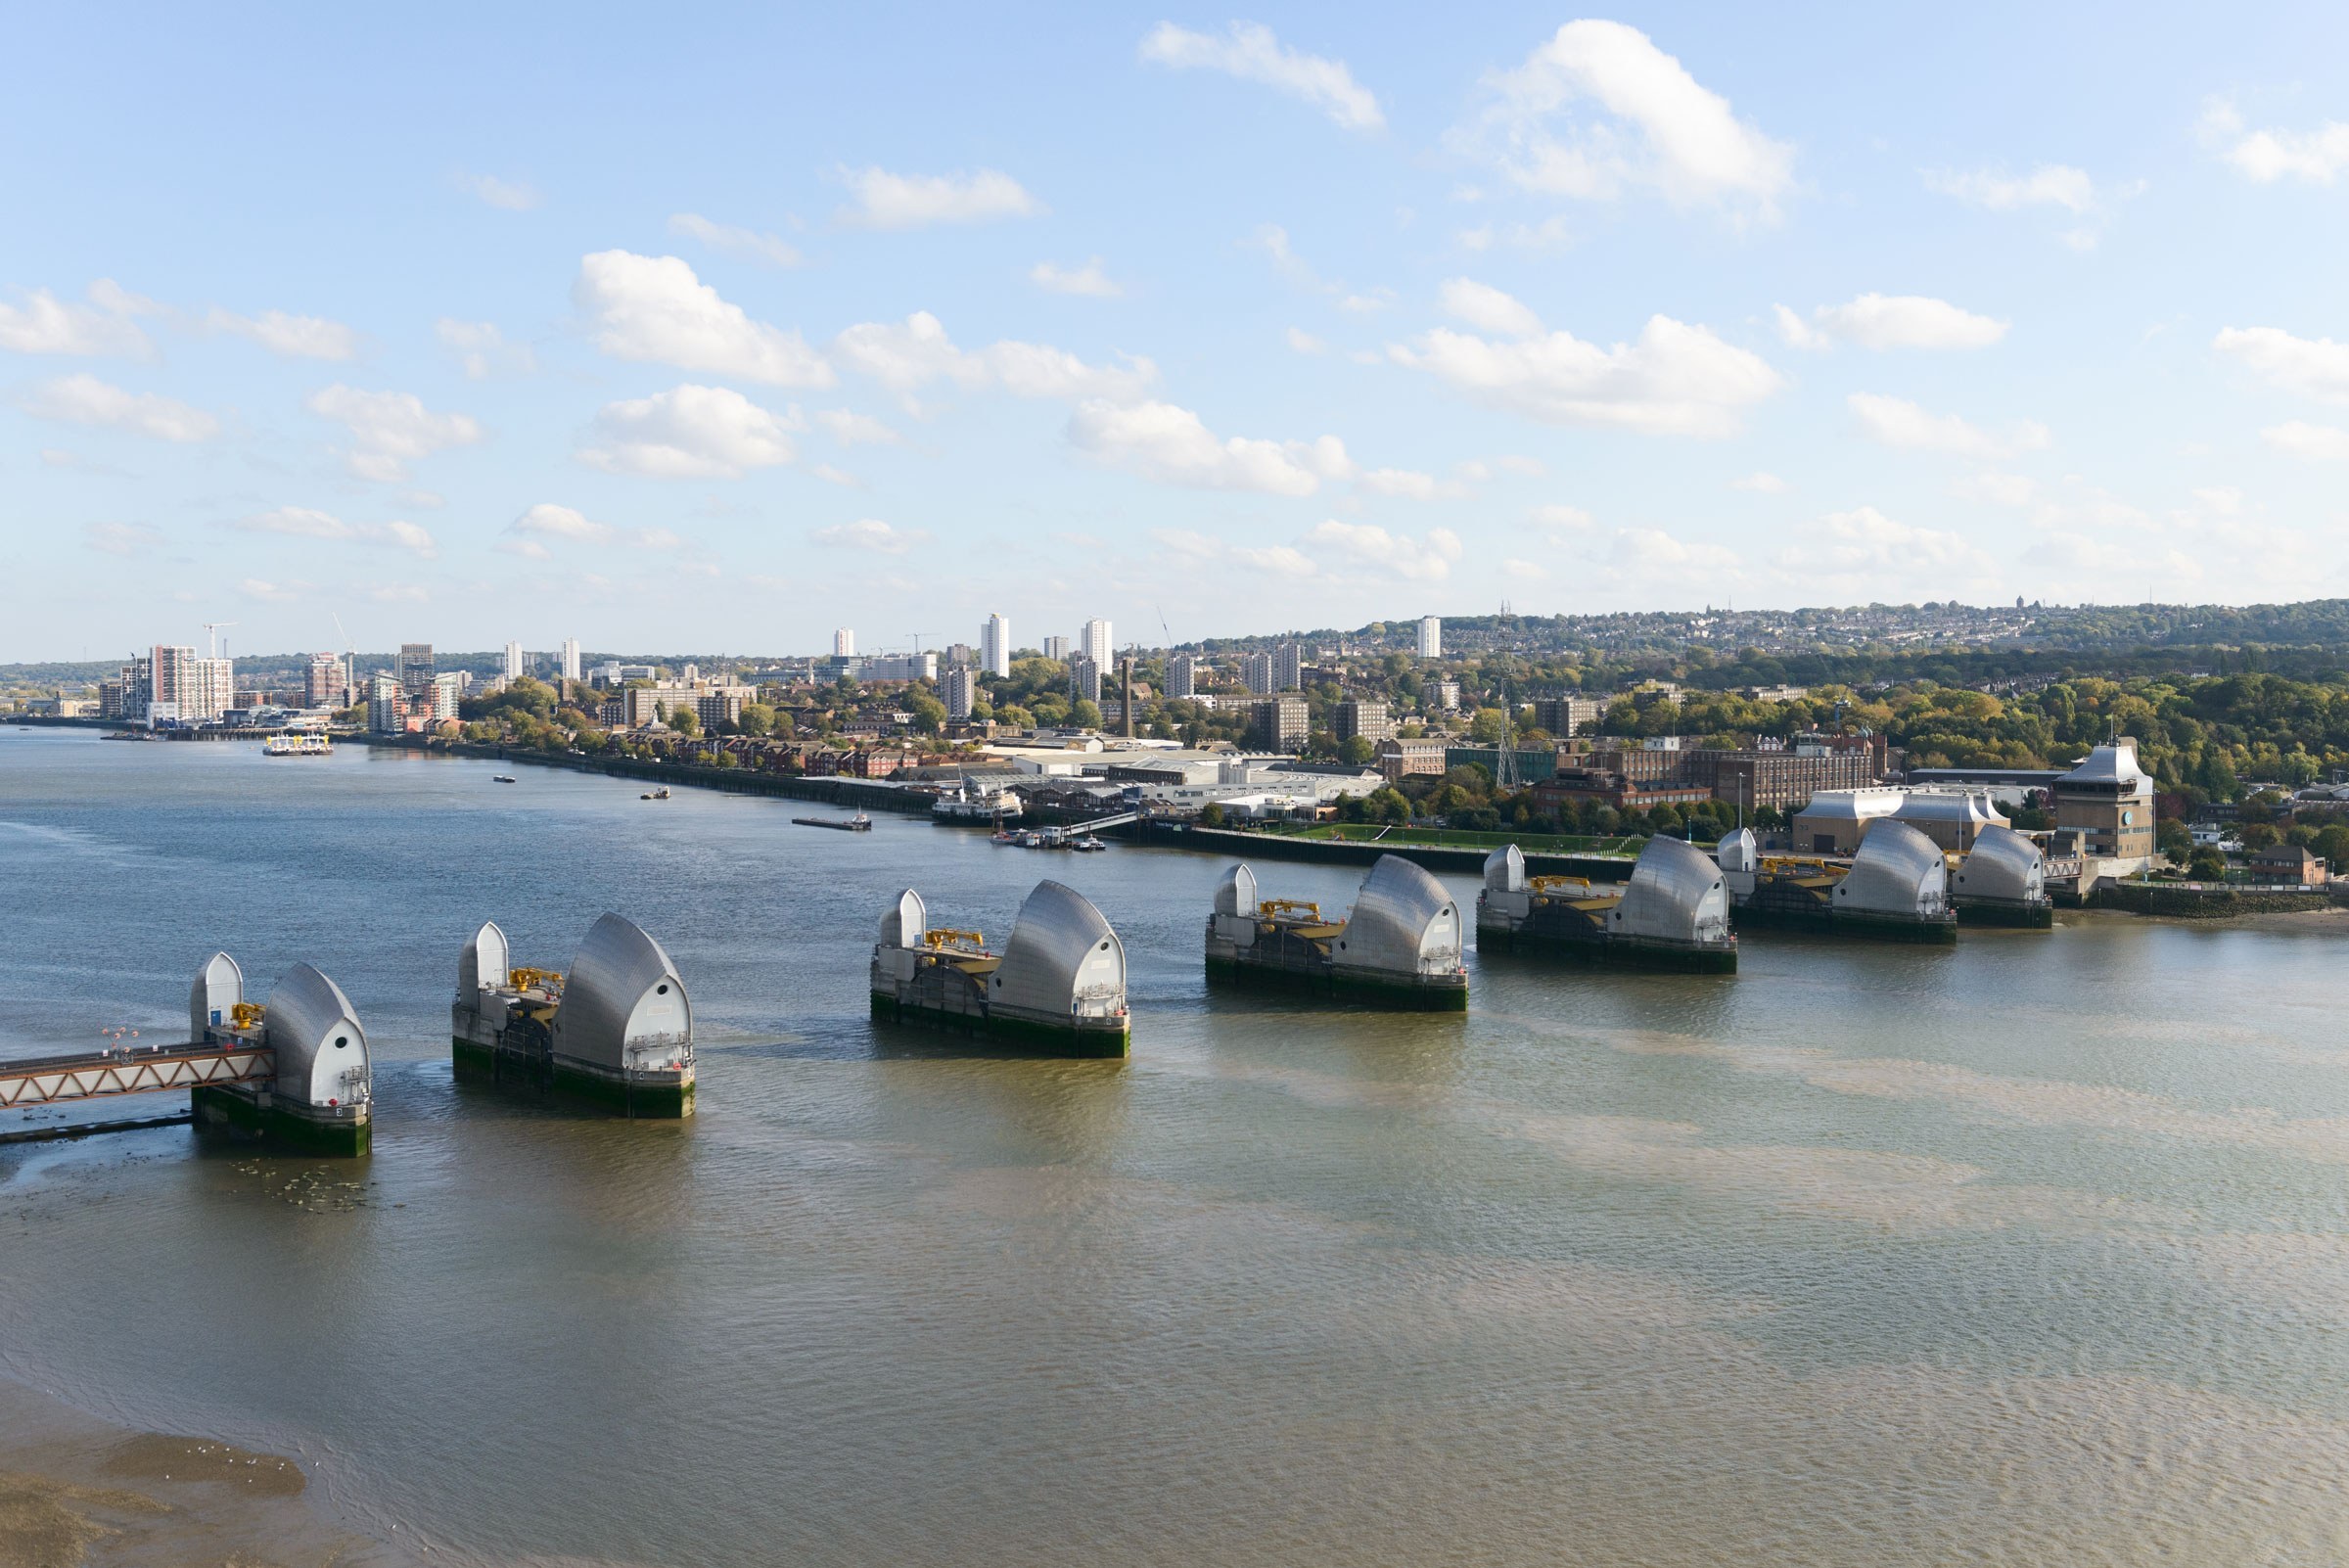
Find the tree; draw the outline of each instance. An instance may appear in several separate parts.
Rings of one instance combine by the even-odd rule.
[[[2187,867],[2189,876],[2198,881],[2224,881],[2228,868],[2226,858],[2214,846],[2202,846],[2193,851]]]
[[[1093,729],[1099,728],[1103,722],[1103,716],[1098,706],[1089,699],[1079,699],[1068,711],[1069,721],[1076,727]]]
[[[693,707],[680,703],[670,712],[666,720],[668,728],[678,735],[690,737],[698,735],[701,728],[697,713]]]
[[[738,720],[738,727],[744,735],[762,736],[772,732],[775,719],[775,711],[767,705],[757,703],[745,704]]]
[[[1035,727],[1036,719],[1029,710],[1013,703],[996,710],[997,720],[1016,729],[1030,729]]]
[[[1225,810],[1220,803],[1210,802],[1203,807],[1200,817],[1201,826],[1212,828],[1220,828],[1225,825]]]
[[[2174,862],[2183,863],[2190,858],[2193,849],[2191,835],[2184,823],[2174,817],[2157,821],[2155,837],[2157,849]]]
[[[1376,756],[1376,745],[1366,737],[1358,734],[1345,741],[1340,750],[1340,759],[1346,762],[1358,766],[1367,766]]]
[[[947,715],[944,705],[926,691],[916,690],[909,695],[907,705],[916,728],[924,734],[935,736],[942,733]]]

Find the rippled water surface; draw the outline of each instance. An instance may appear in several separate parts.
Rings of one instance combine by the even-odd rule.
[[[377,1051],[377,1152],[354,1165],[261,1159],[171,1130],[0,1150],[0,1368],[118,1420],[301,1454],[345,1520],[451,1559],[702,1564],[2333,1563],[2349,1558],[2349,1035],[2340,1022],[2345,927],[2329,916],[2221,930],[2075,916],[2051,933],[1968,933],[1954,951],[1752,937],[1736,978],[1632,976],[1478,960],[1466,1018],[1327,1013],[1205,992],[1197,944],[1220,860],[1139,849],[1050,858],[910,821],[852,836],[789,826],[797,806],[689,791],[650,804],[622,781],[345,750],[331,761],[266,761],[244,745],[139,745],[0,730],[0,1052],[69,1048],[112,1025],[172,1033],[196,963],[225,945],[259,987],[307,958],[352,996]],[[693,990],[701,1038],[700,1116],[681,1126],[579,1118],[451,1086],[444,1031],[457,951],[475,923],[496,917],[524,959],[556,966],[608,906],[661,936]],[[1134,1057],[1125,1064],[981,1060],[865,1019],[862,966],[882,905],[910,882],[943,921],[1004,935],[1026,887],[1050,873],[1095,899],[1131,955]],[[1265,891],[1346,902],[1359,870],[1264,863]]]

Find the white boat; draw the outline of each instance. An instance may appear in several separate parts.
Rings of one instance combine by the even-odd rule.
[[[263,755],[270,757],[320,757],[333,755],[333,746],[330,738],[323,733],[312,731],[286,731],[269,737],[263,744]]]

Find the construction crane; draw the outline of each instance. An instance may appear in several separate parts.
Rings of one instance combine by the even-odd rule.
[[[218,655],[216,633],[218,629],[236,626],[238,623],[207,623],[204,624],[207,632],[207,658],[216,659]]]
[[[920,646],[921,639],[925,636],[935,636],[935,633],[924,631],[915,631],[908,633],[913,640],[913,653],[917,659],[921,651]]]
[[[345,704],[352,702],[356,697],[355,663],[358,652],[340,620],[339,613],[330,610],[330,616],[334,621],[339,637],[345,648],[344,683]]]

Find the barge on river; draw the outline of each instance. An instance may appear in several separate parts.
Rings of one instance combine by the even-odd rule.
[[[1949,866],[1942,850],[1918,829],[1888,816],[1870,822],[1856,854],[1850,857],[1762,855],[1750,828],[1724,836],[1716,853],[1730,898],[1732,922],[1738,926],[1784,926],[1878,940],[1949,945],[1957,941],[1957,919],[1949,899]]]
[[[1734,973],[1738,962],[1725,873],[1711,858],[1683,840],[1660,835],[1648,839],[1626,883],[1607,885],[1573,877],[1527,876],[1522,853],[1512,844],[1489,855],[1478,903],[1477,932],[1480,950],[1544,953],[1617,966],[1697,973]]]
[[[579,1100],[640,1118],[683,1118],[694,1111],[695,1079],[690,999],[675,967],[659,943],[628,919],[607,912],[587,932],[568,974],[512,964],[508,938],[494,922],[485,922],[463,947],[452,1013],[452,1056],[457,1077]]]
[[[1415,863],[1391,854],[1380,856],[1362,883],[1348,916],[1325,919],[1317,903],[1286,899],[1259,899],[1255,874],[1245,863],[1234,865],[1220,883],[1205,934],[1205,962],[1210,979],[1276,985],[1346,1002],[1399,1010],[1460,1011],[1467,1007],[1467,974],[1461,958],[1462,923],[1457,905],[1437,879]]]
[[[882,1020],[926,1022],[985,1034],[994,1040],[1052,1056],[1123,1058],[1129,1048],[1126,955],[1120,939],[1090,899],[1056,881],[1038,882],[1020,909],[1002,952],[988,950],[981,931],[930,927],[925,903],[915,890],[904,890],[883,916],[868,969],[872,1017]]]

